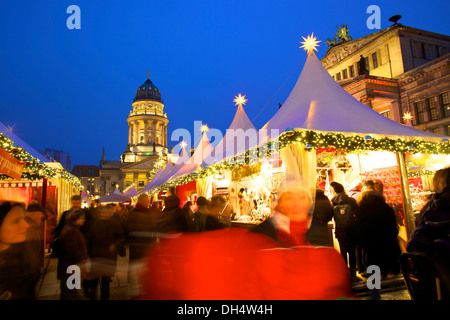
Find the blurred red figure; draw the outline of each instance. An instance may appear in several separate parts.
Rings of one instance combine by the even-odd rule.
[[[242,228],[228,228],[208,232],[185,234],[173,239],[166,238],[162,240],[159,247],[148,252],[141,278],[143,291],[141,299],[186,300],[323,300],[343,298],[353,298],[347,267],[342,257],[334,248],[305,246],[301,241],[296,242],[301,245],[288,248],[280,248],[280,244],[268,236],[248,231]],[[279,203],[278,211],[288,215],[292,221],[307,221],[308,213],[312,203],[306,192],[300,189],[291,189],[280,192],[279,200],[283,197],[283,203]],[[297,239],[302,240],[307,228],[296,228],[296,232],[302,231],[303,235],[295,234]]]

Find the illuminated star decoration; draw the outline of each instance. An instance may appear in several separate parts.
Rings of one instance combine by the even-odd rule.
[[[413,117],[410,112],[405,112],[403,116],[403,119],[406,121],[410,121],[414,118]]]
[[[302,37],[304,40],[304,42],[299,42],[303,44],[300,48],[302,48],[308,52],[306,53],[308,53],[314,50],[318,51],[316,48],[318,45],[319,47],[318,42],[322,42],[316,40],[317,38],[313,36],[313,33],[305,39],[302,35]]]
[[[245,99],[245,94],[243,97],[239,92],[239,95],[234,97],[236,98],[232,101],[235,102],[235,105],[239,105],[241,108],[243,104],[244,106],[248,100],[249,99]]]
[[[209,129],[207,125],[205,124],[201,126],[200,131],[203,133],[209,131]]]
[[[184,141],[181,141],[180,145],[182,149],[183,148],[184,149],[187,145],[188,144]]]

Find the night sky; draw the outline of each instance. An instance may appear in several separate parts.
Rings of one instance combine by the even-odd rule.
[[[450,1],[324,1],[278,0],[240,1],[198,0],[184,1],[172,0],[90,1],[34,0],[24,1],[0,0],[0,121],[12,127],[16,134],[37,150],[52,148],[69,152],[73,164],[99,164],[104,146],[106,160],[119,160],[128,142],[127,118],[137,88],[144,83],[150,69],[150,78],[161,92],[169,120],[168,139],[175,128],[184,128],[194,132],[194,121],[201,121],[211,127],[225,132],[232,120],[236,109],[232,100],[240,92],[249,100],[244,107],[250,119],[257,128],[261,128],[274,114],[293,88],[306,59],[306,52],[299,48],[301,39],[312,33],[321,41],[318,54],[319,59],[325,55],[325,39],[335,36],[336,25],[347,24],[351,36],[355,39],[379,30],[369,30],[365,23],[371,14],[366,13],[368,5],[377,4],[381,10],[381,30],[390,26],[389,17],[401,13],[404,25],[443,34],[450,35]],[[69,30],[65,24],[71,14],[65,12],[71,4],[81,7],[81,29]],[[178,141],[169,141],[169,145],[175,145]]]

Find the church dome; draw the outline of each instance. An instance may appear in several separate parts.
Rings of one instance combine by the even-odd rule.
[[[159,90],[148,77],[148,79],[137,89],[135,98],[134,98],[133,102],[140,101],[144,101],[151,100],[161,102],[161,94]]]

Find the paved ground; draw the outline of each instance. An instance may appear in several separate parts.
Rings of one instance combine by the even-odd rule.
[[[128,257],[120,258],[119,256],[117,266],[117,274],[113,277],[110,289],[110,300],[131,300],[130,295],[130,287],[128,281]],[[381,300],[412,300],[406,288],[401,275],[397,276],[390,276],[385,280],[381,282],[381,287],[380,294]],[[50,259],[45,277],[40,290],[38,298],[40,300],[59,300],[60,296],[59,281],[56,276],[57,259]],[[371,293],[367,288],[366,282],[362,280],[353,285],[355,294],[358,295],[361,300],[371,300]]]

